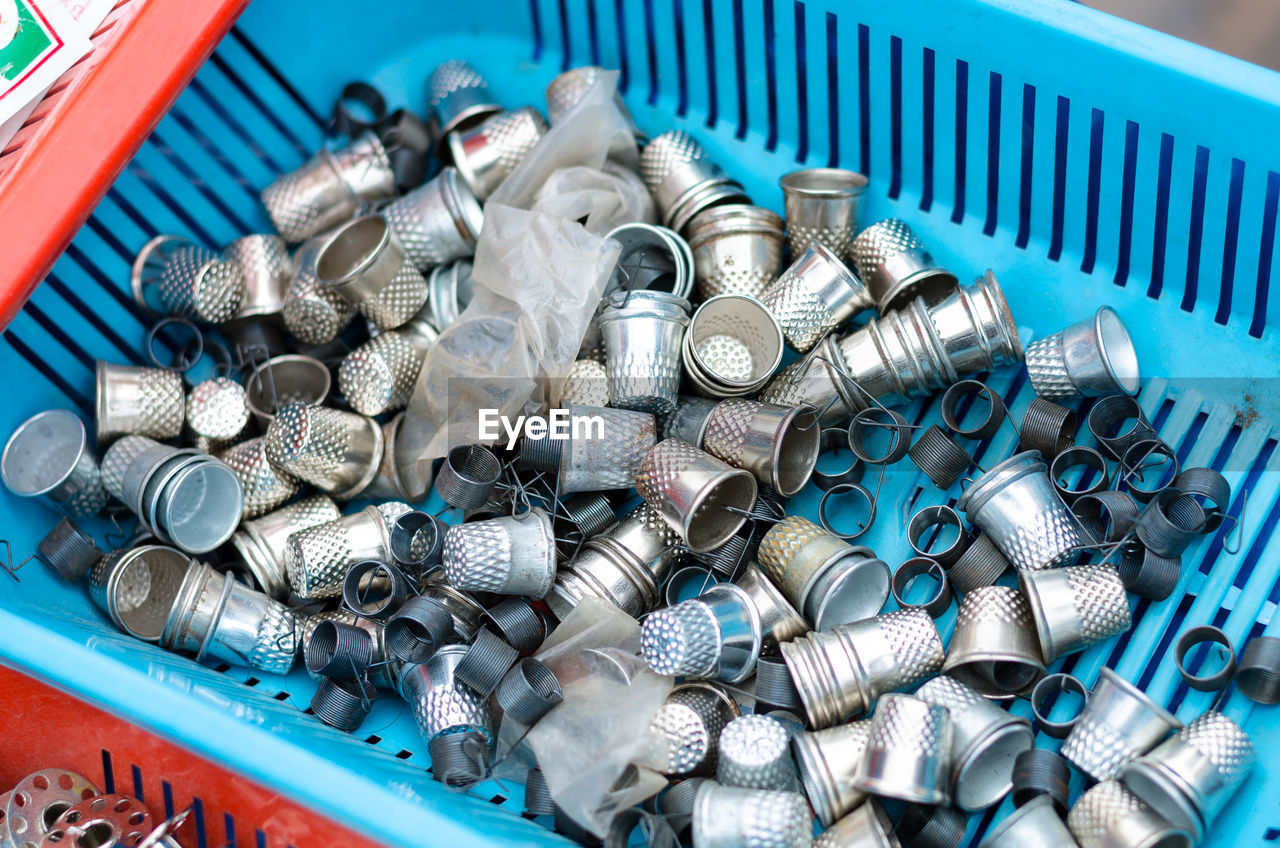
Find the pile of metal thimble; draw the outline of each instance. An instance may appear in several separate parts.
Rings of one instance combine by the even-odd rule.
[[[505,108],[470,65],[453,60],[431,73],[426,122],[403,110],[379,125],[344,124],[350,135],[261,191],[277,234],[249,234],[218,251],[169,235],[148,242],[133,267],[133,296],[158,319],[146,351],[155,365],[98,363],[95,441],[76,414],[55,409],[24,422],[4,449],[3,482],[18,495],[42,497],[66,515],[40,545],[40,557],[64,579],[85,582],[92,599],[124,633],[194,657],[284,675],[300,657],[317,684],[310,711],[334,729],[357,730],[377,698],[402,696],[413,710],[439,780],[465,789],[488,776],[501,721],[531,728],[563,704],[562,681],[536,656],[548,635],[588,597],[637,619],[644,662],[675,685],[648,728],[669,785],[595,836],[565,816],[539,768],[528,773],[527,809],[580,841],[622,845],[638,827],[656,844],[691,843],[698,848],[797,846],[959,846],[970,822],[1011,795],[1017,809],[985,830],[984,846],[1189,847],[1200,839],[1254,764],[1253,743],[1233,719],[1214,709],[1186,724],[1108,668],[1093,686],[1051,669],[1062,658],[1123,634],[1135,624],[1130,594],[1162,601],[1178,583],[1183,549],[1231,518],[1231,486],[1210,468],[1183,468],[1138,406],[1139,360],[1121,318],[1107,306],[1025,346],[993,272],[966,283],[934,259],[917,233],[896,218],[859,226],[863,175],[827,167],[783,174],[784,216],[753,204],[741,185],[688,132],[640,133],[639,172],[658,214],[614,229],[621,256],[558,403],[573,421],[596,422],[567,440],[525,438],[514,448],[455,444],[433,477],[440,511],[403,486],[395,437],[428,350],[469,303],[469,260],[483,231],[484,201],[541,141],[549,124],[535,107]],[[999,396],[970,375],[1025,367],[1038,399],[1019,423],[1020,452],[976,465],[972,450],[1012,419]],[[953,499],[909,518],[875,510],[887,465],[910,462]],[[1254,639],[1236,675],[1242,692],[1274,704],[1280,651]],[[607,76],[590,66],[562,73],[545,91],[551,127]],[[856,539],[874,522],[899,522],[916,556],[894,569]],[[1198,672],[1191,648],[1224,640],[1197,630],[1175,658],[1189,686],[1225,690],[1233,675]],[[894,408],[944,391],[943,427],[915,428]],[[811,485],[825,492],[816,521],[789,510],[788,501]],[[814,471],[824,453],[853,453],[847,471]],[[936,624],[956,602],[955,627]]]
[[[104,791],[77,772],[61,768],[43,768],[27,775],[15,785],[0,795],[0,844],[49,848],[68,845],[135,846],[139,848],[181,848],[174,834],[191,814],[188,809],[167,820],[155,820],[151,811],[142,800],[131,795]]]

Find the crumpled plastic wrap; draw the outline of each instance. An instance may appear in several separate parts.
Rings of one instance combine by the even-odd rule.
[[[575,167],[560,169],[551,174],[535,198],[533,210],[583,222],[588,231],[602,235],[623,224],[635,222],[655,223],[656,219],[652,197],[640,177],[634,172],[610,160],[600,169],[588,167]]]

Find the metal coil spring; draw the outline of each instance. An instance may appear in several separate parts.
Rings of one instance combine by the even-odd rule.
[[[817,487],[825,491],[844,483],[857,484],[863,479],[865,467],[861,460],[855,455],[851,463],[842,470],[833,472],[821,471],[815,467],[810,479]],[[820,436],[820,456],[841,451],[849,450],[849,436],[847,428],[827,427],[822,430]]]
[[[1135,522],[1134,528],[1139,540],[1150,550],[1162,556],[1171,557],[1180,556],[1206,527],[1206,513],[1198,502],[1174,489],[1170,488],[1161,491],[1151,500]]]
[[[1157,434],[1136,399],[1127,395],[1111,395],[1098,399],[1090,410],[1086,419],[1086,427],[1099,444],[1102,451],[1115,461],[1121,459],[1129,447],[1139,441],[1159,439]],[[1128,426],[1124,426],[1126,421],[1133,421]]]
[[[519,445],[518,462],[524,468],[547,472],[558,475],[565,443],[564,439],[553,439],[549,438],[537,439],[522,438]]]
[[[1269,705],[1280,704],[1280,638],[1268,636],[1257,636],[1247,641],[1238,669],[1235,682],[1241,693],[1254,702]]]
[[[1174,655],[1176,667],[1187,686],[1197,691],[1208,692],[1224,689],[1231,682],[1235,672],[1237,662],[1233,645],[1226,633],[1217,627],[1209,625],[1201,625],[1184,632],[1175,643]],[[1226,657],[1226,661],[1221,668],[1214,672],[1203,674],[1193,672],[1188,665],[1188,656],[1194,647],[1206,643],[1217,644]]]
[[[421,573],[425,569],[440,563],[447,526],[433,515],[416,510],[399,515],[390,529],[390,550],[397,563]]]
[[[710,779],[703,777],[691,777],[674,784],[660,794],[658,801],[660,810],[665,816],[688,816],[692,814],[695,798],[699,788]]]
[[[966,549],[949,569],[948,576],[952,586],[963,594],[985,586],[992,585],[1011,568],[1009,562],[988,537],[980,534]]]
[[[934,619],[941,617],[950,607],[953,597],[953,593],[946,572],[938,561],[925,557],[914,557],[901,564],[891,577],[891,589],[893,598],[901,609],[921,609]],[[911,602],[906,600],[905,596],[911,584],[918,578],[928,574],[936,582],[936,588],[928,598],[919,602]]]
[[[1078,429],[1078,419],[1075,411],[1036,397],[1030,403],[1019,427],[1019,448],[1025,451],[1034,450],[1040,452],[1047,462],[1072,445]]]
[[[1128,493],[1139,503],[1147,503],[1158,493],[1170,488],[1179,474],[1179,461],[1172,447],[1158,439],[1148,439],[1133,443],[1125,451],[1120,459],[1116,477],[1117,486]],[[1148,475],[1154,468],[1159,470],[1153,482],[1148,480]],[[1156,463],[1150,462],[1153,457],[1159,458]],[[1138,485],[1139,481],[1149,485]]]
[[[496,455],[486,447],[471,444],[456,447],[450,450],[436,477],[434,485],[435,490],[448,505],[465,510],[481,508],[494,492],[502,472],[502,465]],[[561,444],[558,440],[541,440]]]
[[[761,713],[776,708],[794,711],[799,709],[802,705],[790,671],[780,656],[764,656],[759,659],[756,669],[756,686],[755,691],[756,703],[755,712]]]
[[[526,727],[531,727],[563,700],[563,691],[560,682],[554,673],[545,663],[530,657],[520,661],[505,675],[497,689],[496,698],[506,717]]]
[[[1176,587],[1181,575],[1182,560],[1180,556],[1170,557],[1163,556],[1143,547],[1141,551],[1127,552],[1120,559],[1117,568],[1122,581],[1129,592],[1153,601],[1162,601],[1168,598]]]
[[[557,535],[564,535],[576,541],[585,541],[603,532],[613,525],[617,521],[612,502],[607,494],[594,492],[587,492],[574,495],[561,501],[555,519],[557,526]],[[574,544],[565,554],[571,555],[578,544]]]
[[[1094,542],[1118,542],[1129,534],[1139,514],[1138,504],[1126,493],[1112,490],[1080,495],[1071,505],[1071,511]]]
[[[1208,502],[1204,504],[1207,515],[1206,532],[1213,532],[1220,526],[1230,505],[1231,491],[1230,485],[1223,475],[1213,469],[1202,467],[1182,469],[1173,483],[1173,487],[1187,495],[1198,498],[1203,498]]]
[[[507,598],[485,611],[481,618],[481,624],[492,631],[522,654],[531,653],[541,645],[546,635],[546,626],[541,616],[526,602],[518,598]]]
[[[491,694],[518,659],[520,653],[500,637],[488,630],[481,629],[455,669],[455,678],[469,687],[484,698]]]
[[[692,557],[699,562],[708,566],[716,573],[731,579],[740,570],[742,565],[747,559],[746,552],[750,541],[747,537],[740,535],[735,535],[719,547],[709,551],[693,554]]]
[[[938,488],[945,491],[955,484],[968,469],[972,461],[970,455],[952,438],[936,424],[930,426],[908,449],[907,454],[918,468],[927,475]]]
[[[69,519],[64,517],[54,527],[37,545],[39,557],[61,577],[71,582],[79,582],[98,561],[107,555],[96,543],[92,537],[81,529]]]
[[[325,724],[346,732],[352,732],[358,729],[371,710],[376,694],[376,688],[366,680],[325,678],[316,691],[310,703],[310,707],[314,715]]]
[[[525,811],[533,815],[552,815],[556,811],[545,776],[540,768],[534,768],[529,770],[526,776],[524,804]]]
[[[965,551],[969,544],[969,539],[962,520],[954,508],[944,505],[924,507],[916,512],[908,522],[907,533],[908,542],[917,556],[934,560],[946,567],[953,565]],[[942,550],[934,551],[922,542],[928,529],[944,525],[954,526],[957,530],[956,539]],[[929,544],[936,542],[941,530],[932,536]]]
[[[1007,410],[1002,397],[983,382],[969,379],[957,382],[948,388],[942,397],[941,406],[941,417],[946,426],[957,435],[968,439],[980,440],[992,437],[998,430],[1007,414]],[[987,413],[984,419],[975,426],[966,428],[960,424],[959,406],[963,400],[972,395],[981,395],[987,401]]]
[[[943,806],[936,807],[919,804],[911,804],[903,813],[898,822],[897,835],[913,848],[957,848],[963,842],[967,823],[963,814],[953,807]]]
[[[368,631],[360,627],[331,620],[323,620],[315,627],[305,649],[305,663],[308,671],[330,678],[348,680],[364,677],[373,660],[375,646],[373,637]]]
[[[465,789],[487,778],[490,769],[488,745],[483,735],[473,730],[439,735],[428,742],[428,750],[432,763],[432,779],[454,788]]]
[[[407,600],[387,621],[385,634],[387,650],[395,657],[409,663],[421,663],[428,659],[454,636],[453,618],[448,609],[436,599],[423,596],[415,596]]]
[[[1049,470],[1050,477],[1055,489],[1064,503],[1069,506],[1082,496],[1108,490],[1110,483],[1110,477],[1106,460],[1100,452],[1090,447],[1080,446],[1073,446],[1058,454],[1051,462]],[[1077,468],[1087,469],[1080,475],[1082,481],[1092,478],[1091,482],[1078,487],[1073,487],[1066,484],[1064,479],[1070,471]]]
[[[911,445],[910,426],[901,414],[895,411],[873,406],[858,413],[850,423],[847,433],[849,449],[863,462],[870,465],[893,464],[905,457]],[[871,435],[881,430],[888,430],[891,435],[889,445],[881,452],[876,452],[870,442]]]
[[[399,569],[378,561],[370,560],[354,564],[347,570],[342,587],[342,598],[345,607],[359,616],[381,620],[390,616],[403,605],[408,593],[408,588],[404,577]]]
[[[864,487],[857,484],[841,483],[825,491],[819,502],[818,515],[820,525],[829,533],[846,541],[857,538],[867,532],[874,522],[877,514],[877,506],[876,497]],[[867,509],[867,518],[857,531],[851,533],[847,533],[836,530],[832,524],[828,512],[830,499],[850,493],[854,494],[863,501]]]
[[[1032,748],[1020,752],[1015,759],[1012,774],[1012,785],[1011,796],[1015,806],[1020,807],[1039,796],[1048,796],[1060,818],[1066,816],[1068,809],[1068,788],[1070,776],[1070,769],[1065,758],[1056,752],[1045,749]]]
[[[1087,706],[1090,692],[1079,679],[1070,674],[1059,672],[1044,676],[1031,691],[1030,702],[1035,723],[1044,734],[1056,739],[1066,739],[1070,734],[1072,729]],[[1081,697],[1081,705],[1074,715],[1065,720],[1055,720],[1050,718],[1048,712],[1048,702],[1064,692],[1073,692]]]

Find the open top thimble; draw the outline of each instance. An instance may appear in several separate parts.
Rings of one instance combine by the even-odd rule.
[[[272,234],[250,234],[234,240],[225,246],[223,253],[227,260],[236,263],[240,268],[244,283],[244,296],[234,319],[273,316],[281,312],[286,292],[294,274],[294,266],[284,239]]]
[[[289,537],[297,532],[338,519],[342,515],[333,500],[324,495],[315,495],[253,519],[243,521],[239,530],[231,537],[231,543],[259,587],[266,595],[282,601],[288,596],[289,590],[286,574],[285,558]]]
[[[859,275],[872,294],[879,312],[901,307],[917,296],[923,296],[927,303],[940,298],[958,284],[955,275],[938,264],[906,223],[898,218],[884,219],[866,228],[854,239],[852,250]]]
[[[311,357],[295,354],[288,354],[270,359],[258,366],[245,381],[246,402],[260,427],[267,428],[279,409],[291,403],[320,404],[328,397],[331,386],[331,375],[325,364]]]
[[[434,68],[427,81],[426,88],[427,109],[436,135],[442,142],[447,134],[471,126],[500,111],[502,107],[489,89],[487,81],[465,60],[452,59],[444,62]]]
[[[620,293],[616,301],[602,311],[599,322],[606,346],[609,393],[613,404],[620,408],[663,414],[674,410],[682,374],[681,361],[681,345],[688,322],[688,301],[669,293],[645,290]]]
[[[838,168],[809,168],[788,173],[778,180],[783,192],[788,241],[792,257],[800,257],[814,241],[821,241],[843,262],[851,266],[855,260],[853,245],[856,234],[859,206],[869,180],[860,173]]]
[[[871,729],[871,718],[846,723],[822,730],[799,733],[793,738],[792,745],[805,792],[816,814],[824,826],[828,827],[860,805],[867,795],[853,785],[853,779],[865,752]]]
[[[1194,842],[1191,834],[1166,820],[1116,780],[1105,779],[1086,791],[1074,804],[1067,816],[1067,825],[1079,848],[1118,848],[1122,846],[1141,846],[1145,848],[1192,848]]]
[[[353,305],[380,329],[392,329],[409,321],[426,303],[428,285],[415,265],[409,261],[402,246],[393,238],[388,220],[383,215],[367,215],[350,221],[335,231],[316,257],[316,273],[321,285],[330,287]]]
[[[287,328],[301,342],[312,345],[322,345],[333,341],[355,315],[356,307],[332,288],[321,284],[316,272],[316,259],[328,240],[328,236],[323,235],[310,239],[295,252],[295,273],[286,291],[282,311],[282,317]]]
[[[871,801],[854,810],[829,826],[813,842],[814,848],[864,848],[901,848],[902,843],[895,834],[895,825],[877,802]]]
[[[445,538],[442,560],[446,577],[452,586],[463,591],[495,593],[541,599],[549,591],[556,572],[556,551],[550,516],[545,510],[535,507],[520,517],[506,516],[484,521],[472,521],[450,527]]]
[[[1111,669],[1104,666],[1084,708],[1061,749],[1061,754],[1082,771],[1096,780],[1107,781],[1116,778],[1125,764],[1150,751],[1172,732],[1182,727],[1181,722],[1147,695]]]
[[[526,106],[514,110],[492,115],[472,129],[449,134],[446,139],[454,165],[462,179],[471,189],[477,199],[484,201],[497,190],[547,132],[547,122],[534,107]]]
[[[131,286],[135,301],[145,310],[218,324],[231,320],[237,315],[246,296],[246,282],[238,261],[177,236],[159,235],[145,244],[136,257],[131,270]],[[148,290],[154,288],[157,302],[153,304],[148,298]]]
[[[700,848],[806,848],[812,844],[811,815],[801,795],[791,792],[724,786],[711,779],[699,786],[695,799],[692,816],[693,843]]]
[[[950,292],[928,305],[927,314],[951,368],[958,374],[963,375],[1005,365],[1017,364],[1023,361],[1024,353],[1017,326],[999,283],[992,271],[988,270],[972,283],[954,287]],[[924,304],[926,300],[919,298],[915,303]]]
[[[1045,665],[1028,601],[1018,590],[1004,586],[982,586],[965,593],[958,610],[955,630],[948,651],[944,672],[989,698],[1008,698],[1028,693],[1045,672]]]
[[[750,676],[760,653],[763,636],[759,612],[745,591],[730,582],[713,586],[697,597],[652,613],[644,619],[641,631],[641,648],[647,663],[656,673],[693,678],[715,678],[730,683],[738,683]]]
[[[595,85],[600,84],[603,76],[612,72],[596,65],[584,65],[568,69],[559,74],[546,86],[545,94],[549,124],[554,127],[564,122]],[[647,136],[638,129],[615,83],[610,87],[614,103],[619,112],[630,125],[637,142],[642,146],[647,142]]]
[[[808,352],[823,335],[854,315],[876,304],[871,294],[854,272],[844,265],[830,249],[820,241],[812,243],[762,295],[762,303],[776,318],[789,345],[800,353]]]
[[[680,233],[700,212],[709,207],[729,203],[749,203],[741,185],[726,175],[692,136],[682,130],[672,130],[655,137],[646,146],[641,156],[641,175],[654,200],[663,224]]]
[[[53,409],[39,413],[23,422],[7,440],[0,462],[0,476],[8,490],[21,497],[42,497],[71,518],[94,516],[106,506],[108,493],[104,487],[97,459],[88,444],[85,427],[80,418],[68,410]]]
[[[266,457],[275,466],[341,500],[354,498],[367,488],[379,471],[385,447],[383,430],[373,419],[327,407],[292,402],[280,408],[266,432]]]
[[[784,226],[781,218],[769,210],[745,204],[729,204],[711,207],[698,214],[688,225],[688,243],[693,255],[695,272],[699,295],[705,300],[718,295],[739,294],[759,299],[782,271]]]
[[[468,260],[463,259],[431,269],[428,279],[428,309],[432,322],[437,330],[442,331],[453,323],[470,302],[473,290],[471,280],[472,263]]]
[[[681,352],[687,375],[698,391],[711,397],[736,397],[754,394],[771,378],[781,362],[784,348],[782,331],[772,313],[754,298],[744,295],[728,294],[714,297],[702,303],[694,313],[683,338]]]
[[[716,767],[718,743],[723,727],[739,716],[739,709],[735,701],[719,686],[705,681],[688,681],[674,686],[651,720],[650,727],[662,740],[665,750],[665,774],[676,776],[711,773]]]
[[[869,794],[929,805],[945,804],[950,798],[952,731],[950,710],[906,694],[890,693],[881,698],[872,717],[867,746],[853,780],[854,787]]]
[[[410,260],[422,271],[473,255],[483,222],[483,214],[480,204],[468,184],[460,179],[456,168],[447,165],[431,180],[384,207],[381,212],[387,219],[393,234]]]
[[[364,561],[391,562],[390,537],[387,518],[378,507],[369,506],[357,512],[299,529],[286,538],[283,560],[289,586],[298,597],[306,599],[340,597],[348,568],[353,564]],[[407,505],[400,505],[407,511]]]
[[[680,534],[689,550],[695,553],[708,551],[722,545],[741,528],[756,498],[758,484],[749,472],[735,468],[679,439],[667,439],[657,444],[645,456],[635,483],[640,495]]]
[[[1026,350],[1027,371],[1033,388],[1038,396],[1052,401],[1067,400],[1120,393],[1134,395],[1139,389],[1139,367],[1136,351],[1127,329],[1115,311],[1109,305],[1098,308],[1094,316],[1029,344]]]
[[[301,481],[271,464],[267,458],[265,437],[254,437],[224,450],[218,457],[238,478],[244,491],[244,519],[253,519],[281,506],[299,492],[302,486]]]
[[[1021,590],[1028,600],[1040,643],[1042,656],[1047,663],[1123,633],[1132,626],[1131,613],[1124,584],[1116,568],[1108,563],[1019,572]]]
[[[991,829],[981,843],[981,848],[1024,848],[1030,844],[1040,848],[1078,848],[1076,841],[1055,809],[1053,800],[1047,796],[1040,796],[1018,807]]]
[[[168,369],[118,365],[99,360],[96,367],[96,438],[100,449],[121,435],[132,434],[158,439],[172,439],[180,435],[185,415],[185,394],[181,375]]]
[[[145,545],[130,549],[114,551],[103,558],[91,569],[88,581],[89,595],[99,607],[105,611],[122,631],[141,640],[154,642],[160,639],[166,621],[194,562],[189,556],[169,547],[157,545]]]

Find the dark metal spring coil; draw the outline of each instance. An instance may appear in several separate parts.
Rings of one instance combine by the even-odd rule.
[[[1076,435],[1078,424],[1076,412],[1041,398],[1035,398],[1030,402],[1019,429],[1020,450],[1035,450],[1040,452],[1046,461],[1050,461],[1060,453],[1072,445]]]
[[[1117,472],[1117,487],[1127,492],[1139,503],[1148,503],[1157,494],[1171,487],[1179,474],[1179,461],[1173,448],[1160,439],[1149,439],[1136,442],[1129,446],[1122,455]],[[1156,463],[1150,462],[1154,456]]]
[[[1097,400],[1086,417],[1086,427],[1098,442],[1101,450],[1114,460],[1119,460],[1134,443],[1146,440],[1158,440],[1158,436],[1138,402],[1128,395],[1110,395]],[[1124,427],[1126,421],[1133,422]]]
[[[456,679],[471,688],[481,696],[486,697],[492,693],[519,657],[519,652],[500,637],[486,629],[481,629],[455,669]]]
[[[360,616],[380,620],[387,618],[402,606],[408,594],[408,588],[404,577],[399,570],[385,563],[371,560],[354,564],[347,570],[342,587],[342,596],[345,607]]]
[[[850,463],[840,470],[834,471],[825,471],[814,467],[809,480],[820,489],[826,491],[839,484],[846,483],[856,484],[862,480],[865,470],[865,464],[855,455]],[[820,434],[819,460],[826,454],[849,450],[849,433],[847,429],[836,427],[825,427]]]
[[[61,577],[71,582],[79,582],[105,554],[90,535],[82,530],[69,519],[64,517],[54,527],[37,545],[39,557]]]
[[[1107,490],[1110,483],[1107,462],[1100,452],[1092,448],[1083,446],[1072,446],[1058,454],[1050,464],[1049,472],[1052,483],[1060,498],[1069,506],[1082,496],[1089,494],[1094,494]],[[1081,475],[1081,481],[1092,478],[1089,483],[1073,487],[1063,483],[1063,478],[1072,470],[1077,468],[1087,469]]]
[[[900,565],[891,578],[891,590],[892,596],[900,609],[923,609],[933,620],[941,617],[949,608],[953,599],[953,593],[946,572],[940,563],[927,557],[913,557]],[[930,597],[920,602],[911,602],[906,599],[907,590],[915,579],[928,574],[936,581],[936,588]]]
[[[1231,491],[1230,485],[1223,475],[1213,469],[1202,467],[1195,467],[1182,470],[1173,483],[1173,487],[1187,495],[1206,500],[1205,508],[1207,517],[1206,532],[1213,532],[1219,527],[1230,505]]]
[[[1241,693],[1254,702],[1269,705],[1280,704],[1280,638],[1268,636],[1256,636],[1247,642],[1239,664],[1235,682]]]
[[[1149,550],[1166,557],[1180,556],[1205,529],[1206,517],[1204,510],[1196,500],[1173,489],[1165,489],[1154,497],[1135,521],[1135,531],[1139,539]]]
[[[328,679],[323,680],[309,704],[314,715],[325,724],[346,732],[352,732],[358,728],[370,711],[376,696],[376,689],[368,680]]]
[[[988,536],[980,535],[974,540],[949,569],[948,576],[953,588],[964,594],[980,587],[992,585],[1012,567]]]
[[[563,690],[557,677],[547,665],[532,657],[521,660],[505,675],[497,689],[497,700],[505,716],[527,727],[533,726],[554,707],[563,701]]]
[[[873,406],[856,414],[848,427],[848,437],[849,449],[864,463],[874,465],[895,463],[905,457],[911,445],[911,427],[903,416],[895,411]],[[870,436],[881,430],[891,431],[891,436],[888,447],[882,452],[876,453],[870,445]]]
[[[555,808],[545,776],[540,768],[533,768],[527,773],[525,787],[525,797],[524,806],[526,811],[533,815],[554,815]]]
[[[364,677],[373,660],[375,646],[373,636],[366,630],[357,626],[324,619],[315,628],[305,648],[305,663],[308,671],[330,678],[348,680]]]
[[[428,659],[454,636],[454,625],[452,616],[448,609],[436,599],[423,596],[410,597],[387,621],[385,634],[387,650],[395,657],[409,663],[421,663]]]
[[[1053,751],[1033,748],[1021,752],[1016,756],[1013,768],[1011,797],[1015,805],[1019,807],[1042,795],[1049,796],[1059,817],[1065,817],[1068,810],[1068,790],[1070,771],[1066,758]]]
[[[399,515],[390,529],[390,546],[393,557],[401,565],[419,574],[440,563],[447,526],[436,517],[428,513],[415,510]]]
[[[1108,490],[1079,496],[1071,505],[1071,511],[1094,542],[1118,542],[1130,532],[1140,512],[1138,504],[1129,494],[1113,490]]]
[[[991,388],[979,380],[961,380],[949,387],[943,396],[941,404],[941,417],[948,428],[961,437],[977,440],[990,438],[997,432],[1007,414],[1007,409],[1002,398]],[[985,418],[975,426],[966,428],[961,425],[958,408],[963,399],[970,395],[980,395],[987,401],[987,413]]]
[[[601,533],[617,521],[612,502],[608,496],[602,493],[587,492],[571,496],[561,501],[561,511],[565,518],[583,537],[588,539]]]
[[[925,473],[938,488],[945,491],[955,484],[968,469],[971,463],[971,456],[951,437],[936,424],[930,426],[908,449],[907,454],[918,468]]]
[[[727,577],[731,577],[737,573],[748,559],[746,554],[750,539],[742,535],[735,535],[720,546],[709,551],[693,554],[693,558],[709,567],[718,574]]]
[[[481,618],[481,624],[499,636],[521,654],[531,653],[541,645],[546,635],[546,626],[541,616],[526,602],[518,598],[507,598],[485,611]]]
[[[479,445],[463,445],[454,448],[449,452],[436,477],[434,485],[435,490],[446,503],[453,507],[466,510],[479,508],[489,500],[500,478],[502,469],[501,463],[491,450]],[[538,441],[560,445],[561,441],[548,439]]]
[[[967,548],[970,541],[961,518],[954,508],[944,505],[925,506],[914,514],[908,522],[907,531],[908,542],[917,556],[933,560],[948,568],[957,561]],[[937,540],[943,525],[955,526],[957,532],[955,540],[941,550],[932,550],[932,546]],[[931,528],[938,528],[926,542],[925,537]]]
[[[966,829],[966,820],[963,814],[954,808],[947,806],[936,807],[919,804],[910,804],[903,813],[898,822],[897,835],[910,848],[958,848],[963,842]]]
[[[432,778],[448,786],[465,789],[487,778],[490,768],[488,746],[484,736],[474,730],[454,733],[446,733],[429,740],[428,750],[432,763]]]
[[[755,691],[756,703],[755,712],[762,713],[777,709],[797,711],[802,705],[790,671],[780,656],[761,656],[756,667],[756,684]]]
[[[1117,567],[1121,579],[1127,590],[1141,597],[1154,601],[1162,601],[1168,598],[1176,587],[1181,575],[1182,560],[1180,556],[1167,557],[1160,555],[1144,547],[1141,551],[1127,552],[1122,555]]]

